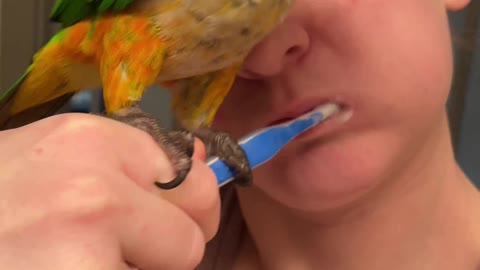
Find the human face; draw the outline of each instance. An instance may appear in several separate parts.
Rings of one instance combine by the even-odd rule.
[[[297,0],[291,13],[281,25],[251,53],[231,92],[218,112],[214,127],[228,131],[237,137],[281,119],[294,117],[319,104],[331,100],[339,102],[344,110],[343,117],[351,113],[350,119],[342,124],[333,118],[293,142],[270,162],[255,170],[254,179],[256,187],[275,199],[293,208],[316,209],[334,206],[360,196],[387,178],[393,177],[399,168],[405,168],[427,141],[432,140],[432,131],[445,120],[445,106],[450,87],[452,71],[451,50],[447,14],[447,9],[459,9],[466,5],[468,0],[408,0],[396,1],[374,0]]]

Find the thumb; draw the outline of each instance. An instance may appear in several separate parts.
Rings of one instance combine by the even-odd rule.
[[[198,159],[202,161],[205,161],[207,157],[206,148],[205,144],[199,139],[197,138],[195,138],[194,145],[194,152],[193,157],[194,159]]]

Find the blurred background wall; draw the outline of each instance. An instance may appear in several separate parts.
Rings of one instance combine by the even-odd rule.
[[[455,73],[452,92],[449,102],[449,110],[455,150],[458,161],[472,180],[480,187],[480,127],[479,123],[480,113],[480,35],[477,31],[480,23],[480,1],[472,1],[469,9],[449,14],[455,43]],[[30,62],[32,54],[44,44],[58,29],[58,25],[49,22],[48,17],[55,0],[0,0],[0,92],[6,90],[22,73]],[[147,92],[142,102],[142,107],[159,118],[166,127],[170,128],[174,126],[173,118],[170,112],[170,99],[166,91],[160,91],[156,86]],[[61,111],[90,111],[97,112],[102,110],[101,92],[93,90],[83,94],[78,95]]]
[[[451,95],[449,102],[450,124],[452,129],[453,141],[457,159],[467,174],[478,187],[480,187],[480,30],[480,1],[471,1],[469,8],[460,12],[450,13],[450,19],[454,41],[455,57],[455,71]]]

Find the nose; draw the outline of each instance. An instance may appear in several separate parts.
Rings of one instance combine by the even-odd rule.
[[[277,27],[276,29],[253,49],[245,61],[242,69],[239,74],[240,77],[251,79],[273,76],[282,72],[285,68],[293,65],[301,59],[308,50],[310,44],[310,40],[307,30],[298,22],[288,21],[288,17],[285,22]]]

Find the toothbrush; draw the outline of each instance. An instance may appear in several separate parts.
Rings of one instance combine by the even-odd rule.
[[[257,130],[240,139],[239,144],[246,154],[249,164],[252,169],[261,165],[273,158],[282,148],[299,135],[310,129],[339,111],[339,107],[335,104],[328,104],[319,106],[308,112],[292,120],[279,124]],[[231,169],[222,161],[217,157],[212,157],[207,160],[207,164],[212,169],[216,176],[219,187],[220,187],[234,180],[235,172]]]

